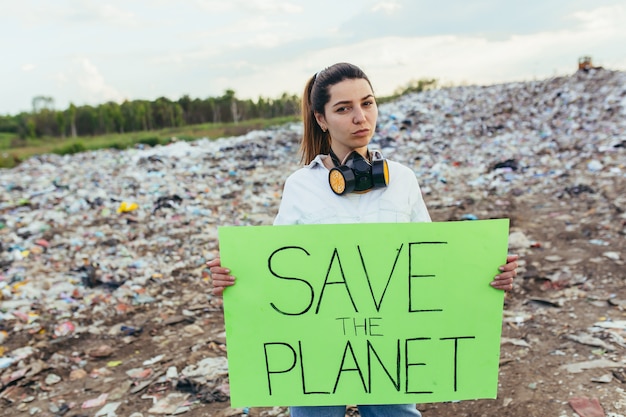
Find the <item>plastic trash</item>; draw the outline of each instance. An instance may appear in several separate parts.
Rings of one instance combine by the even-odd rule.
[[[117,210],[118,213],[126,213],[134,211],[138,209],[138,204],[134,202],[121,202]]]

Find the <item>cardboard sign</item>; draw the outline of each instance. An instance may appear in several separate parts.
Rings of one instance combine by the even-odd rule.
[[[237,283],[224,291],[224,308],[232,407],[420,403],[496,397],[504,293],[488,285],[506,260],[508,241],[508,219],[429,223],[223,227],[219,231],[222,265],[231,269]]]

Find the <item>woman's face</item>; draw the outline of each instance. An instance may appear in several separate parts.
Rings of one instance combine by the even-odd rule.
[[[328,129],[331,139],[331,148],[340,160],[353,151],[356,150],[365,157],[368,145],[375,132],[378,112],[374,94],[367,80],[363,79],[346,79],[330,87],[329,91],[330,99],[325,106],[323,115],[316,112],[316,120],[322,129]]]

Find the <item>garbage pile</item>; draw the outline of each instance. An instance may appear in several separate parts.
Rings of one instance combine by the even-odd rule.
[[[572,76],[532,82],[512,83],[483,87],[460,87],[406,95],[390,106],[381,108],[380,142],[384,153],[414,168],[426,194],[431,194],[429,204],[451,204],[460,195],[481,197],[488,193],[505,194],[511,192],[521,194],[542,190],[546,194],[597,191],[612,183],[614,177],[624,178],[623,150],[626,145],[626,79],[623,72],[594,71],[590,73],[578,72]],[[567,180],[569,191],[563,186],[563,180]]]
[[[0,410],[6,415],[64,415],[68,413],[102,416],[184,414],[210,403],[226,402],[229,398],[224,333],[219,324],[221,301],[209,294],[205,262],[216,255],[218,225],[270,225],[278,207],[285,177],[299,166],[298,149],[302,126],[293,124],[230,138],[208,139],[127,150],[104,150],[64,156],[42,155],[30,158],[14,169],[0,171]],[[626,222],[626,72],[595,70],[553,79],[486,86],[463,86],[407,95],[380,107],[377,133],[371,144],[388,157],[414,169],[434,220],[465,220],[509,216],[514,200],[534,198],[558,201],[562,205],[582,195],[594,206],[595,244],[608,246],[623,242],[606,250],[608,260],[623,263]],[[523,230],[517,230],[517,250],[523,254],[539,244]],[[268,415],[280,415],[284,409],[267,410]],[[575,228],[590,220],[581,218]],[[127,401],[132,394],[141,399]]]

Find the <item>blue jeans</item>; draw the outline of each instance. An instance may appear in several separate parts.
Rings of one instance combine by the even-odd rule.
[[[399,405],[359,405],[358,409],[361,417],[421,417],[421,413],[416,408],[416,404],[403,404]],[[290,413],[291,417],[344,417],[346,412],[346,406],[298,406],[296,407],[290,407]]]

